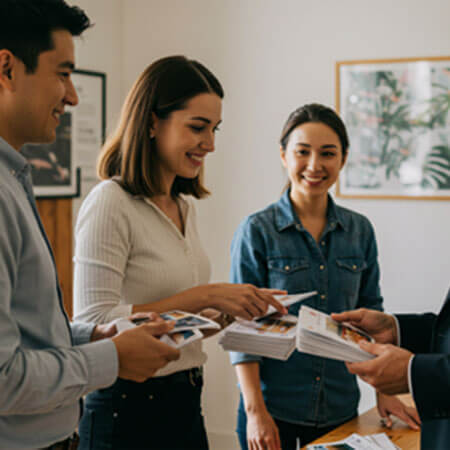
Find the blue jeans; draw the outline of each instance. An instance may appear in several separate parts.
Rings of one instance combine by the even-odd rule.
[[[84,411],[79,428],[80,439],[79,450],[135,450],[139,449],[158,450],[166,449],[175,450],[187,449],[208,450],[208,443],[200,403],[203,381],[200,369],[191,369],[167,376],[150,379],[142,384],[120,379],[111,387],[93,392],[87,396]]]
[[[300,440],[300,445],[304,446],[323,435],[329,432],[335,428],[341,425],[341,423],[323,427],[309,426],[291,423],[274,418],[274,420],[278,428],[282,450],[297,450],[296,442],[298,437]],[[241,450],[248,450],[247,439],[247,418],[242,398],[241,398],[239,403],[237,425],[237,433],[241,448]]]

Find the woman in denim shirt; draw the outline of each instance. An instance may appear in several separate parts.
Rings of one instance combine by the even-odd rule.
[[[373,228],[367,218],[353,211],[337,206],[328,192],[336,180],[346,160],[349,143],[345,125],[333,110],[317,103],[297,108],[289,117],[282,131],[280,152],[281,160],[289,179],[289,185],[279,201],[248,217],[242,222],[235,234],[231,250],[231,281],[237,283],[250,283],[260,287],[284,289],[290,294],[315,290],[319,293],[303,303],[326,313],[336,312],[363,307],[382,310],[382,300],[379,285],[379,271],[376,242]],[[356,415],[360,394],[355,377],[348,372],[343,362],[294,352],[287,362],[240,353],[231,352],[231,360],[236,369],[242,394],[239,408],[237,430],[242,450],[295,449],[297,437],[305,445]],[[419,421],[416,411],[403,405],[397,398],[377,395],[378,405],[381,416],[396,415],[417,429]],[[300,305],[289,307],[289,313],[297,315]]]

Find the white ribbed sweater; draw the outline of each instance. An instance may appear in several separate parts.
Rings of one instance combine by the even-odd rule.
[[[181,198],[180,203],[185,225],[184,237],[175,225],[156,205],[146,198],[134,196],[123,190],[115,181],[107,180],[97,185],[85,199],[79,213],[75,230],[74,320],[103,323],[131,315],[132,304],[150,303],[170,296],[194,286],[208,283],[210,275],[210,266],[208,258],[201,245],[196,225],[195,209],[189,198]],[[171,363],[156,374],[161,376],[201,365],[206,361],[206,356],[202,350],[201,342],[197,342],[183,348],[180,360]]]

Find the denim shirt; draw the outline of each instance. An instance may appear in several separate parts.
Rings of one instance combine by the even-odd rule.
[[[279,201],[248,217],[241,223],[235,234],[231,248],[231,283],[250,283],[260,287],[283,289],[292,294],[316,290],[319,294],[301,303],[327,313],[336,312],[363,307],[382,310],[382,300],[379,285],[379,271],[376,242],[373,228],[367,218],[357,213],[336,205],[329,195],[328,200],[326,227],[317,243],[311,235],[302,225],[292,206],[287,190]],[[309,355],[295,351],[286,362],[235,352],[230,353],[232,365],[254,361],[260,362],[261,386],[268,410],[276,418],[293,423],[324,426],[340,422],[356,414],[360,395],[355,376],[348,372],[343,362]],[[289,314],[298,314],[300,303],[289,307]]]

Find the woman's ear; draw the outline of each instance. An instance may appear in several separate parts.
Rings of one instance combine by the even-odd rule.
[[[346,162],[348,155],[349,150],[348,147],[344,155],[343,156],[343,157],[341,165],[341,169],[342,169]]]
[[[282,147],[284,146],[280,146],[280,157],[282,164],[286,169],[287,165],[286,158],[285,152],[286,154],[286,150]]]
[[[152,124],[150,128],[150,138],[153,139],[156,137],[156,134],[159,123],[159,119],[153,111],[151,114],[152,120]]]

